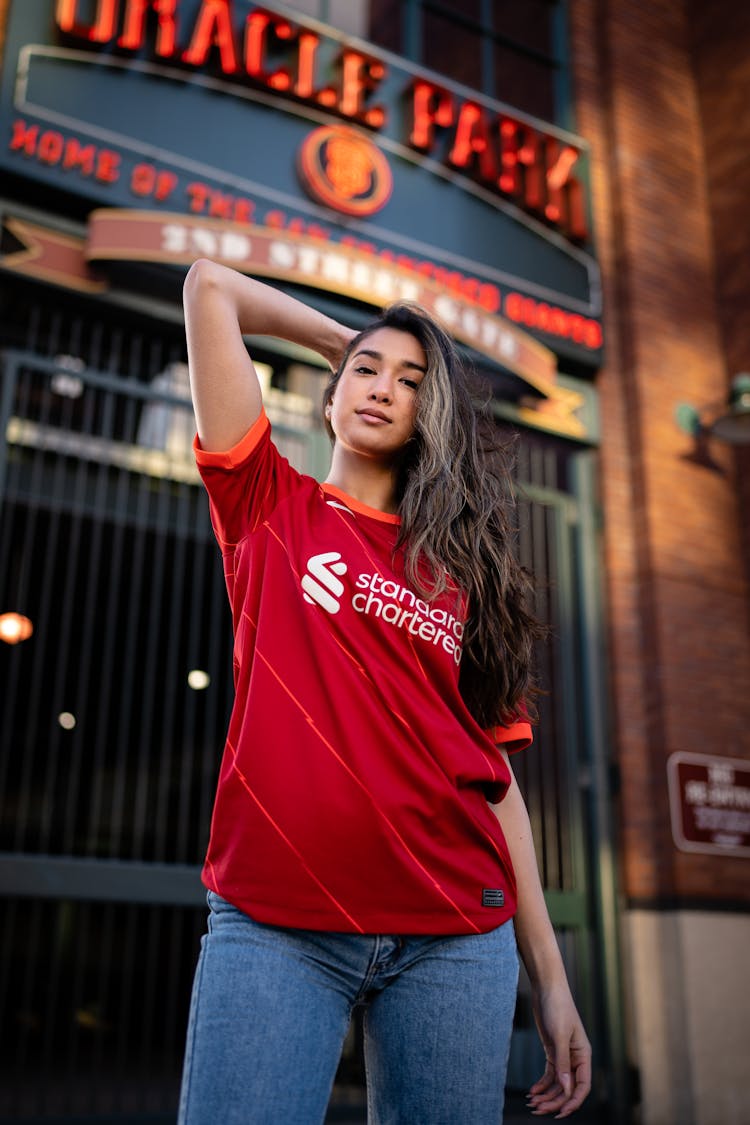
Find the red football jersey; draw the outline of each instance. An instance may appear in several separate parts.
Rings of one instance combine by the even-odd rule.
[[[222,551],[234,626],[235,701],[222,762],[203,877],[206,885],[262,923],[343,932],[438,934],[484,932],[504,922],[516,909],[515,883],[506,841],[486,798],[501,799],[510,778],[495,741],[514,751],[531,744],[531,730],[525,720],[486,734],[471,717],[457,688],[463,629],[460,600],[454,591],[428,603],[409,587],[394,549],[399,521],[293,469],[272,444],[269,422],[264,414],[236,447],[225,453],[202,452],[196,439],[196,459],[210,498],[211,519]]]

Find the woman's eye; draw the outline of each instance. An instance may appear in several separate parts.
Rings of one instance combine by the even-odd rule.
[[[413,380],[406,378],[402,378],[402,383],[411,389],[415,390],[418,389],[419,383]]]
[[[369,375],[376,374],[372,368],[365,366],[358,366],[355,370],[358,374]]]

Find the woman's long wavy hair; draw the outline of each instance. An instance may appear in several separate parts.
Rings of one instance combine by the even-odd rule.
[[[396,550],[403,550],[405,577],[420,594],[430,600],[447,589],[464,595],[468,605],[460,673],[460,691],[469,711],[484,729],[507,722],[522,711],[533,716],[533,698],[537,693],[533,673],[533,641],[545,632],[530,610],[533,583],[514,555],[514,499],[512,485],[513,441],[502,441],[490,409],[491,393],[465,368],[450,336],[419,306],[402,301],[387,308],[380,317],[354,338],[324,391],[324,408],[328,405],[351,353],[373,332],[386,327],[411,333],[423,346],[428,368],[417,393],[415,435],[405,448],[398,481],[398,510],[401,520]],[[330,437],[336,439],[326,418]]]

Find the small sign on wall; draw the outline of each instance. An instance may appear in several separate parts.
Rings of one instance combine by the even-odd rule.
[[[675,845],[682,851],[719,855],[750,856],[750,761],[683,752],[670,755],[667,765],[672,833]]]

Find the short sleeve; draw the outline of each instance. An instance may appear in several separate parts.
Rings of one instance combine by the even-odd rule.
[[[494,743],[511,754],[527,749],[533,743],[533,735],[530,722],[525,717],[518,717],[506,725],[498,725],[487,732]]]
[[[257,528],[270,514],[279,501],[299,487],[303,477],[281,456],[271,440],[271,427],[265,411],[260,416],[241,440],[226,452],[210,452],[202,449],[197,435],[194,442],[196,463],[209,496],[212,525],[222,550],[233,547],[247,534]]]

